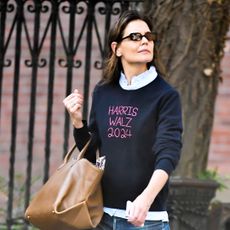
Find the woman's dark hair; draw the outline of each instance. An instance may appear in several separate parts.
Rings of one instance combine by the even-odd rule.
[[[120,76],[120,72],[123,70],[120,58],[116,56],[111,47],[112,42],[120,42],[124,34],[124,31],[127,25],[132,21],[136,20],[140,20],[144,21],[152,32],[153,27],[150,19],[147,17],[134,10],[128,10],[123,13],[119,18],[119,19],[114,25],[111,29],[108,36],[108,43],[107,58],[105,59],[103,73],[102,79],[102,83],[107,83],[116,84],[118,81]],[[155,55],[154,53],[154,57],[152,61],[153,62],[147,63],[148,67],[155,64],[154,63]],[[155,54],[155,50],[154,48],[154,52]]]

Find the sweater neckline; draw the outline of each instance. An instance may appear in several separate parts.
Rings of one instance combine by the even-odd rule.
[[[157,75],[158,75],[154,66],[151,66],[149,69],[142,73],[136,76],[134,76],[132,77],[131,84],[128,84],[128,82],[126,78],[124,73],[122,72],[121,72],[119,81],[119,85],[120,85],[122,89],[127,90],[136,90],[141,88],[147,85],[156,79]]]

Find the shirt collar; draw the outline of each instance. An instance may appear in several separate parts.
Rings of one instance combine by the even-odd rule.
[[[151,66],[149,69],[142,73],[136,76],[133,76],[131,80],[131,84],[128,84],[128,82],[124,74],[124,73],[121,72],[120,76],[119,83],[122,89],[127,90],[134,90],[139,89],[147,85],[153,81],[154,81],[157,76],[157,74],[156,70],[154,66]]]

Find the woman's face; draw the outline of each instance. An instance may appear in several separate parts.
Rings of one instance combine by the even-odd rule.
[[[123,66],[124,67],[132,65],[145,65],[153,60],[153,55],[154,43],[153,41],[149,41],[146,37],[143,36],[140,41],[132,41],[129,37],[125,39],[124,39],[119,43],[117,47],[116,54],[117,56],[121,57],[121,61]],[[129,23],[126,27],[123,33],[123,38],[128,36],[132,33],[136,33],[137,32],[143,35],[147,32],[151,32],[146,22],[145,22],[141,20],[134,20]]]

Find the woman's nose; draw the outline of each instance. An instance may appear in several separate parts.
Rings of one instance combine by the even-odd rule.
[[[148,42],[148,40],[144,35],[141,40],[141,44],[147,44]]]

